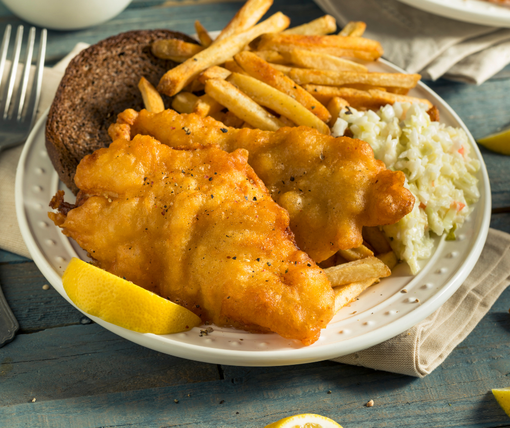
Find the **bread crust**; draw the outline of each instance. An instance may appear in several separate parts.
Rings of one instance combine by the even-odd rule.
[[[184,34],[163,29],[130,31],[108,38],[80,52],[69,64],[58,88],[49,112],[46,128],[46,147],[50,158],[62,182],[75,194],[79,191],[74,182],[74,177],[77,165],[83,157],[102,147],[107,147],[111,141],[108,135],[108,126],[116,120],[117,115],[129,107],[138,110],[143,109],[143,100],[136,85],[142,75],[154,85],[158,83],[163,74],[177,64],[172,61],[159,59],[152,55],[150,46],[155,40],[175,38],[189,42],[197,42]]]

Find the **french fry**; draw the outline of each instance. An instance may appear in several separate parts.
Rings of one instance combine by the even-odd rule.
[[[338,97],[334,97],[327,103],[327,108],[331,115],[331,118],[328,124],[331,128],[335,125],[336,122],[339,117],[340,113],[345,107],[349,106],[349,104],[345,99]]]
[[[429,116],[431,121],[434,122],[439,122],[440,120],[440,115],[439,111],[436,106],[432,106],[427,112],[427,113]]]
[[[138,86],[142,96],[144,104],[146,110],[150,112],[158,113],[165,110],[164,103],[160,95],[152,84],[148,80],[141,76]]]
[[[324,53],[301,49],[295,49],[290,52],[290,62],[300,67],[311,69],[315,69],[337,71],[349,71],[366,72],[369,70],[364,65],[351,61],[339,58],[335,56]]]
[[[325,269],[324,271],[332,285],[334,287],[360,281],[365,281],[372,278],[381,278],[389,276],[391,274],[391,270],[381,261],[375,257],[369,257],[362,259],[349,262]]]
[[[419,102],[425,104],[428,108],[433,107],[429,100],[401,95],[394,94],[383,91],[374,90],[364,91],[351,88],[306,84],[302,87],[309,92],[323,104],[327,105],[333,97],[339,97],[344,99],[353,107],[357,109],[367,108],[370,109],[376,109],[387,104],[393,104],[396,102],[405,102],[414,103]]]
[[[376,257],[382,261],[384,263],[392,270],[397,265],[398,261],[396,255],[393,251],[390,251],[390,252],[379,254]]]
[[[202,83],[197,79],[191,81],[191,83],[184,88],[184,91],[189,92],[199,92],[204,90],[204,84]]]
[[[227,111],[225,114],[225,119],[223,122],[226,126],[236,128],[241,128],[243,125],[244,121],[238,117],[233,113],[231,111]]]
[[[270,65],[277,70],[288,76],[293,67],[288,66],[279,64],[271,63]]]
[[[225,107],[220,104],[214,99],[207,94],[198,97],[198,98],[193,108],[193,113],[195,113],[202,117],[206,117],[222,110]]]
[[[214,43],[176,67],[168,71],[161,79],[158,86],[158,91],[169,96],[173,96],[179,92],[204,70],[214,65],[218,65],[223,63],[238,53],[250,42],[264,33],[281,31],[288,27],[290,21],[288,17],[278,12],[266,20],[247,31],[230,36]]]
[[[368,92],[374,100],[376,100],[380,105],[393,104],[396,102],[421,103],[426,105],[428,109],[433,107],[432,103],[428,100],[409,96],[396,94],[382,91],[373,89],[375,90],[369,90]]]
[[[205,70],[198,76],[197,80],[204,84],[206,80],[213,78],[226,79],[231,73],[232,72],[222,67],[216,66],[212,66]]]
[[[283,124],[286,127],[294,127],[296,126],[294,122],[291,121],[291,120],[284,116],[280,116],[279,119]]]
[[[229,60],[224,63],[225,70],[226,69],[232,73],[234,72],[236,73],[248,75],[248,73],[244,71],[242,67],[234,60]]]
[[[185,62],[188,58],[189,60],[189,56],[169,56],[169,57],[165,59],[168,59],[180,64],[181,63]]]
[[[321,36],[311,36],[295,34],[264,34],[260,39],[257,50],[275,50],[279,52],[290,52],[295,49],[303,49],[326,53],[336,56],[347,57],[352,57],[369,60],[376,60],[383,54],[383,50],[379,42],[372,40],[359,37]]]
[[[346,88],[350,88],[362,91],[367,91],[375,89],[382,91],[384,91],[389,92],[387,87],[377,86],[365,84],[348,84],[344,85],[339,85],[339,87]]]
[[[329,111],[312,96],[310,94],[281,72],[277,70],[264,60],[253,53],[249,52],[242,52],[234,56],[234,60],[251,76],[267,84],[294,99],[317,117],[324,122],[328,122],[331,117]],[[291,116],[283,115],[291,119]]]
[[[157,57],[163,59],[170,59],[175,60],[175,58],[183,58],[187,59],[200,52],[204,49],[200,44],[191,43],[176,39],[166,39],[164,40],[157,40],[152,44],[151,49],[152,53]]]
[[[197,96],[189,92],[181,92],[175,96],[172,102],[172,108],[180,113],[192,113],[195,105],[198,99]]]
[[[211,117],[219,122],[223,122],[222,123],[225,121],[226,115],[223,111],[222,111],[211,114],[210,117]]]
[[[359,295],[365,290],[374,284],[379,282],[379,278],[371,278],[366,280],[352,283],[341,286],[336,287],[333,289],[335,294],[335,314],[342,308],[356,300]]]
[[[369,257],[373,257],[374,253],[369,249],[363,245],[359,247],[347,250],[339,250],[340,255],[345,259],[348,261],[353,261],[358,260]]]
[[[295,123],[299,125],[308,126],[316,129],[323,134],[329,135],[330,131],[329,127],[302,105],[294,99],[272,87],[252,77],[243,75],[234,72],[227,80],[236,86],[257,103],[266,107],[279,114],[291,119]]]
[[[216,43],[231,36],[248,30],[254,26],[264,15],[268,11],[274,0],[248,0],[236,14],[234,17],[220,33],[214,42]]]
[[[387,253],[392,251],[391,247],[385,235],[380,231],[378,227],[363,227],[362,232],[363,238],[370,243],[370,244],[374,249],[376,254],[380,254]]]
[[[325,269],[331,267],[332,267],[338,264],[337,262],[336,264],[336,254],[333,254],[332,256],[327,259],[322,261],[323,262],[318,263],[319,267],[323,268],[321,269]]]
[[[261,58],[269,63],[280,64],[286,64],[290,63],[286,56],[278,52],[270,50],[266,50],[262,51],[255,51],[254,53]]]
[[[283,34],[289,34],[312,35],[324,35],[332,33],[336,31],[337,27],[335,18],[329,15],[326,15],[322,17],[297,27],[292,28],[284,31]]]
[[[372,247],[369,242],[364,239],[363,241],[363,245],[373,252],[375,253],[375,251]]]
[[[206,29],[203,26],[200,22],[200,21],[196,20],[195,23],[195,28],[198,38],[200,42],[203,47],[207,47],[211,45],[213,41]]]
[[[366,23],[362,22],[359,22],[351,21],[340,31],[338,35],[340,36],[355,37],[360,37],[363,35],[366,28]]]
[[[353,89],[319,85],[305,84],[302,87],[314,96],[319,101],[324,105],[328,104],[332,98],[337,97],[344,99],[351,105],[356,108],[365,104],[370,104],[370,107],[375,107],[375,103],[372,102],[372,98],[368,92]]]
[[[388,92],[400,95],[407,95],[409,91],[410,90],[406,88],[394,87],[387,87],[384,89]],[[372,89],[378,89],[376,88],[369,88]]]
[[[335,261],[334,265],[337,265],[346,263],[349,262],[345,259],[337,252],[335,255]]]
[[[343,86],[351,84],[371,85],[377,87],[389,87],[414,88],[417,84],[421,77],[419,74],[387,73],[343,71],[336,71],[307,69],[293,68],[289,73],[290,78],[299,84],[314,84],[332,86]]]
[[[275,131],[284,125],[274,116],[269,113],[258,104],[230,83],[224,80],[218,79],[208,79],[205,85],[205,92],[218,102],[226,107],[238,117],[258,129]]]

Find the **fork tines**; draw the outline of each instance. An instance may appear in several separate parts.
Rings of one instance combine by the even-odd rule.
[[[28,91],[30,76],[30,72],[36,36],[36,28],[32,27],[29,31],[22,77],[15,92],[15,89],[22,44],[23,42],[23,32],[24,28],[21,24],[17,29],[14,46],[11,59],[11,65],[8,77],[0,91],[1,95],[0,102],[0,121],[7,119],[26,122],[28,129],[31,125],[38,105],[40,95],[45,54],[47,33],[46,29],[42,29],[40,36],[37,64],[30,91]],[[5,68],[11,32],[11,25],[7,25],[4,34],[0,50],[0,77],[3,77]]]

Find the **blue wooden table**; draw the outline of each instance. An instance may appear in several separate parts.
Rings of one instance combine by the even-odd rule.
[[[72,307],[53,289],[42,289],[47,282],[32,261],[0,250],[0,283],[22,329],[13,342],[0,350],[0,427],[237,427],[258,428],[292,414],[311,412],[331,417],[345,427],[510,427],[510,421],[492,397],[491,388],[510,386],[510,290],[506,291],[472,333],[435,372],[421,380],[404,376],[328,362],[277,368],[247,368],[199,363],[161,354],[128,342],[93,323]],[[237,0],[222,3],[211,0],[135,0],[126,11],[111,21],[98,27],[76,32],[49,32],[48,61],[50,65],[66,55],[78,41],[94,43],[106,37],[126,30],[146,28],[168,28],[193,34],[193,22],[198,19],[211,31],[221,29],[241,5]],[[477,139],[510,123],[510,69],[506,69],[479,87],[445,81],[426,82],[455,109]],[[493,203],[492,227],[510,232],[510,159],[482,149],[491,180]],[[319,17],[324,13],[310,0],[276,0],[272,10],[281,10],[297,25]],[[16,25],[22,22],[0,5],[0,34],[8,23]],[[376,406],[368,408],[363,405],[371,398]]]

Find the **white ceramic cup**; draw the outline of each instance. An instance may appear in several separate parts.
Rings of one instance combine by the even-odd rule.
[[[131,0],[19,0],[2,0],[6,7],[19,17],[33,24],[50,29],[63,30],[75,30],[90,27],[105,22],[118,14],[127,7]]]

